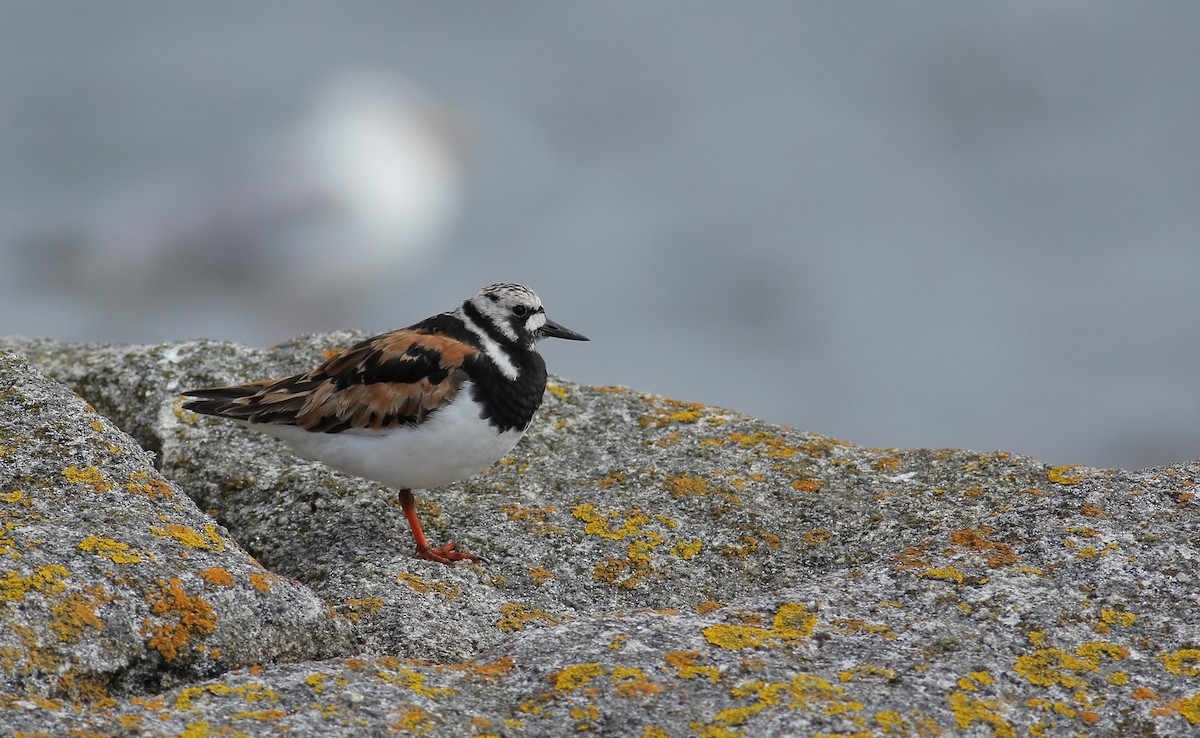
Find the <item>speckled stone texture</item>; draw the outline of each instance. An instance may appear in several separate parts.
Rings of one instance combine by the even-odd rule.
[[[558,736],[572,734],[662,736],[1190,735],[1200,730],[1200,535],[1195,464],[1132,472],[1049,465],[1009,452],[874,449],[762,422],[733,412],[610,388],[586,388],[555,379],[533,428],[511,456],[472,480],[418,495],[423,520],[435,544],[454,538],[487,561],[450,567],[417,559],[393,493],[296,457],[269,437],[181,410],[179,390],[297,372],[362,336],[343,333],[306,337],[267,351],[208,341],[152,346],[95,346],[22,339],[0,341],[94,405],[98,415],[10,355],[3,360],[0,429],[0,578],[0,723],[26,732],[140,735],[305,735]],[[53,402],[54,434],[17,417],[33,385]],[[159,620],[184,629],[178,664],[151,645]],[[125,487],[136,471],[173,492],[158,499]],[[152,612],[164,600],[212,610],[202,618]],[[62,611],[80,612],[79,645],[53,619]],[[158,456],[157,470],[114,424]],[[128,545],[79,549],[88,536]],[[210,580],[217,568],[230,572],[234,587]],[[112,558],[146,551],[146,560],[119,564]],[[253,630],[245,616],[275,607]],[[133,678],[108,664],[137,663]],[[255,573],[269,578],[269,593],[253,585]],[[159,532],[186,526],[197,538]]]

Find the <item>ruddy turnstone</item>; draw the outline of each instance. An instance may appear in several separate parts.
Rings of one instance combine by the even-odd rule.
[[[197,399],[184,403],[186,409],[231,420],[282,439],[300,455],[347,473],[377,481],[395,489],[414,538],[417,556],[447,564],[461,559],[479,560],[476,556],[456,549],[456,542],[430,547],[416,514],[413,488],[429,489],[470,477],[490,466],[516,446],[542,401],[547,379],[546,363],[534,348],[539,339],[550,337],[578,340],[589,339],[548,319],[539,296],[523,285],[502,283],[482,288],[453,311],[437,314],[409,327],[370,338],[336,354],[307,373],[232,386],[192,390],[182,394]]]

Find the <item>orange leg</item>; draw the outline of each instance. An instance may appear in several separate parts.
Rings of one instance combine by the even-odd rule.
[[[410,489],[400,489],[399,494],[399,500],[416,543],[416,553],[419,557],[448,565],[460,560],[480,561],[479,557],[465,552],[455,550],[458,544],[454,541],[437,547],[431,547],[424,534],[415,509],[415,499]]]

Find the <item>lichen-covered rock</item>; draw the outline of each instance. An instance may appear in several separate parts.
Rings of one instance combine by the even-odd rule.
[[[160,469],[272,572],[309,584],[343,617],[355,640],[326,661],[262,666],[80,711],[9,700],[9,713],[23,729],[118,731],[324,735],[386,734],[555,736],[580,732],[633,736],[834,735],[1186,735],[1200,728],[1200,524],[1195,488],[1200,464],[1127,472],[1050,465],[1011,453],[873,449],[762,422],[733,412],[610,388],[585,388],[555,379],[535,426],[510,457],[477,478],[418,496],[428,531],[487,557],[483,564],[449,567],[416,559],[402,515],[388,491],[297,458],[267,436],[180,410],[181,389],[298,372],[359,336],[338,334],[304,338],[266,352],[215,342],[99,347],[13,339],[8,341],[159,453]]]
[[[11,695],[97,700],[113,693],[137,693],[224,672],[233,667],[274,659],[305,659],[324,653],[336,630],[325,605],[311,591],[258,565],[226,532],[154,468],[151,458],[127,435],[66,388],[38,374],[23,358],[0,352],[0,690]]]

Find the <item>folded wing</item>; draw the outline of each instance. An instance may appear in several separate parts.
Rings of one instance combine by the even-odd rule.
[[[244,422],[294,425],[313,432],[380,431],[420,424],[437,409],[454,398],[468,377],[466,366],[479,352],[475,347],[453,339],[407,329],[388,333],[362,342],[333,357],[307,373],[279,379],[258,381],[234,386],[192,390],[182,394],[196,399],[184,404],[188,410]]]

